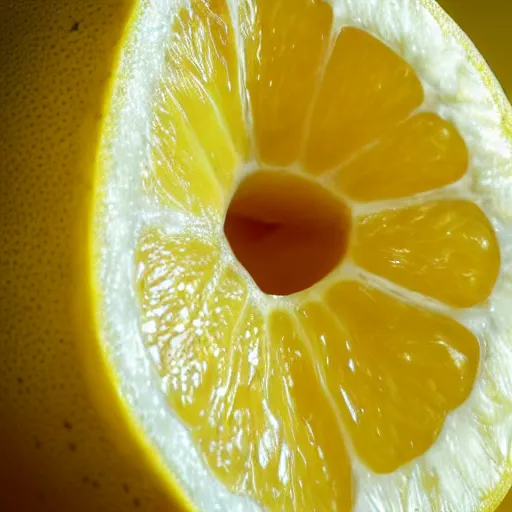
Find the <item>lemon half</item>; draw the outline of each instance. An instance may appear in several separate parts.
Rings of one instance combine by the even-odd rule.
[[[91,117],[89,127],[101,120],[99,151],[90,154],[80,179],[69,180],[61,193],[80,198],[66,232],[74,247],[59,285],[31,277],[19,286],[19,298],[4,310],[4,326],[32,295],[34,282],[58,295],[64,285],[72,288],[62,315],[37,313],[31,325],[7,329],[7,338],[58,340],[64,339],[76,370],[62,382],[79,382],[57,392],[47,413],[34,407],[35,426],[43,426],[49,440],[25,427],[22,435],[51,461],[72,460],[72,486],[108,494],[108,510],[138,508],[161,511],[175,503],[204,510],[493,510],[510,486],[510,383],[509,255],[512,111],[498,84],[471,43],[435,3],[428,1],[285,0],[193,1],[152,0],[134,4],[104,112]],[[6,389],[24,389],[26,375],[42,375],[36,361],[19,356],[7,369]],[[131,461],[122,477],[118,462],[95,474],[107,445]],[[9,261],[34,262],[29,244],[21,250],[26,259],[13,260],[17,247],[8,250]],[[76,19],[70,25],[71,35],[87,22]],[[31,211],[22,200],[13,203],[17,212]],[[60,356],[55,371],[68,375]],[[142,485],[126,480],[145,474]],[[57,190],[49,178],[47,191]]]

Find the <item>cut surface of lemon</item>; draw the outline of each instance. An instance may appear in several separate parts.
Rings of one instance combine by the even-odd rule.
[[[109,364],[140,434],[150,441],[155,465],[174,478],[193,505],[203,510],[492,510],[510,485],[512,415],[510,238],[512,231],[512,116],[501,89],[470,42],[433,2],[414,0],[239,0],[143,1],[135,11],[103,135],[93,227],[94,285],[98,327]]]

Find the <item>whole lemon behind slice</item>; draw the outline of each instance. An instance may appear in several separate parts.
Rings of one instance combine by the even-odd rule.
[[[45,2],[41,13],[24,4],[0,7],[10,18],[1,34],[6,73],[0,79],[6,107],[2,109],[1,266],[1,497],[8,510],[170,510],[194,506],[206,510],[457,510],[493,510],[510,484],[508,437],[512,384],[508,381],[510,352],[508,239],[510,230],[511,121],[509,104],[475,49],[436,5],[427,1],[195,1],[184,3],[163,0],[150,2]]]

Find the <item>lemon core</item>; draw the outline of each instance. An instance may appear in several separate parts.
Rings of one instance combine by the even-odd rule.
[[[351,222],[349,209],[329,191],[314,181],[294,174],[275,171],[260,171],[246,177],[238,187],[229,207],[224,225],[224,230],[233,252],[263,292],[275,295],[289,295],[307,289],[322,279],[338,266],[347,251]]]

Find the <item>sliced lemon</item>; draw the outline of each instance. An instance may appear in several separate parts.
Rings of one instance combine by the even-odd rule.
[[[121,63],[123,96],[115,109],[105,138],[108,165],[102,167],[103,193],[95,207],[100,324],[111,362],[133,414],[180,485],[198,508],[296,510],[482,510],[499,503],[509,483],[508,411],[512,391],[508,380],[510,351],[508,248],[511,154],[510,109],[500,89],[473,46],[434,3],[414,1],[380,2],[290,0],[277,3],[269,0],[229,2],[207,0],[182,6],[159,1],[139,11],[130,54]]]
[[[16,499],[42,510],[161,510],[178,507],[206,510],[422,510],[494,510],[511,484],[510,275],[512,112],[499,85],[471,43],[435,3],[429,0],[143,0],[119,8],[115,34],[119,34],[132,7],[107,104],[102,108],[86,94],[62,105],[61,117],[52,121],[60,150],[53,156],[46,130],[9,160],[1,204],[7,205],[0,289],[10,291],[0,310],[3,325],[0,392],[2,454],[0,500],[18,511]],[[97,93],[108,83],[107,73],[81,45],[81,37],[99,38],[87,20],[109,20],[110,2],[73,9],[65,1],[52,12],[51,29],[67,38],[53,43],[64,64],[77,47]],[[20,72],[22,76],[45,77],[29,83],[57,101],[62,87],[41,57],[37,73]],[[30,134],[45,112],[45,102],[32,122],[15,121]],[[31,148],[37,157],[26,165],[41,172],[20,174]],[[34,190],[38,191],[45,208],[33,211]],[[25,478],[34,486],[24,501]],[[96,151],[97,124],[102,143]],[[13,151],[0,140],[4,155]],[[71,65],[72,80],[81,76]],[[25,232],[15,229],[22,218]]]

